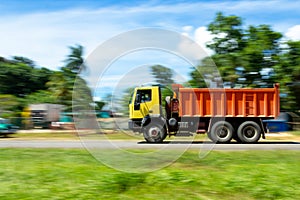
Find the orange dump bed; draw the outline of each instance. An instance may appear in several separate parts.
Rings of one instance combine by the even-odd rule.
[[[202,88],[184,88],[180,85],[174,84],[173,88],[177,93],[179,101],[179,116],[189,116],[210,117],[214,116],[235,117],[271,117],[276,118],[279,114],[279,87],[276,83],[274,88],[254,88],[244,89],[246,88],[238,89],[226,89],[218,88],[220,89]]]

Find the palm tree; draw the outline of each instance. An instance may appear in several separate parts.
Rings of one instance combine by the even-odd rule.
[[[49,82],[47,82],[47,86],[48,86],[50,91],[56,99],[57,103],[63,104],[67,106],[67,107],[71,107],[72,101],[72,97],[73,85],[74,83],[73,79],[68,78],[65,72],[58,71],[53,74],[52,75]]]
[[[83,46],[77,44],[77,45],[69,47],[71,51],[71,52],[64,61],[66,63],[65,67],[69,69],[73,72],[78,73],[83,70],[85,70],[86,66],[84,64],[83,53],[84,49]]]

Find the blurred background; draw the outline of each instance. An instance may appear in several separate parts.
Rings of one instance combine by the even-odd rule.
[[[288,129],[297,128],[299,124],[300,100],[300,42],[297,21],[299,17],[294,11],[297,7],[292,3],[288,3],[284,1],[271,1],[265,4],[270,7],[266,11],[262,5],[257,6],[260,2],[256,2],[256,8],[251,2],[243,1],[239,2],[229,1],[223,3],[213,2],[175,1],[173,5],[169,2],[162,4],[153,2],[148,3],[142,2],[137,6],[130,0],[127,4],[108,2],[97,3],[91,0],[86,4],[76,0],[72,4],[55,2],[51,4],[47,1],[33,6],[24,6],[27,1],[22,5],[13,0],[1,8],[3,17],[0,21],[3,27],[0,57],[0,116],[3,122],[7,119],[21,129],[42,128],[58,128],[73,129],[73,116],[77,114],[73,112],[72,107],[73,88],[76,78],[85,94],[86,101],[91,102],[90,106],[96,111],[96,115],[100,120],[113,117],[126,118],[128,113],[128,103],[130,99],[132,88],[121,89],[117,97],[113,95],[111,87],[99,89],[91,87],[86,79],[79,77],[80,73],[88,72],[88,67],[84,61],[87,57],[86,48],[89,52],[100,43],[121,31],[137,28],[143,25],[175,30],[199,43],[207,53],[207,57],[201,59],[196,67],[175,65],[174,68],[182,70],[185,80],[182,84],[189,87],[260,88],[273,87],[274,83],[280,83],[281,110],[283,114],[279,118],[286,123]],[[162,84],[176,82],[173,66],[164,66],[164,62],[147,66],[145,71],[154,81]],[[216,78],[209,70],[211,65],[216,65],[222,78]],[[56,42],[48,46],[39,46],[40,41],[54,41],[51,32],[55,32]],[[89,30],[89,28],[98,26],[109,27],[110,32],[102,29],[102,36],[97,28]],[[115,74],[108,74],[111,78],[109,84],[119,80]],[[47,16],[52,16],[52,22],[37,20],[36,15],[45,20]],[[123,13],[117,12],[118,8],[124,8],[123,16],[128,16],[127,21],[121,17]],[[112,10],[116,12],[114,17],[108,16],[107,12]],[[62,13],[70,13],[69,17],[64,17],[58,20]],[[118,22],[125,23],[122,27],[114,28]],[[23,35],[14,31],[19,29],[24,30]],[[76,23],[77,27],[71,26],[72,18]],[[62,25],[70,23],[65,29],[61,29]],[[24,21],[20,20],[19,16],[25,16]],[[90,37],[93,32],[99,36]],[[107,20],[111,20],[112,24],[106,24]],[[281,4],[287,5],[279,9]],[[151,18],[151,12],[156,14]],[[103,38],[103,33],[109,34]],[[115,102],[112,107],[111,100]]]

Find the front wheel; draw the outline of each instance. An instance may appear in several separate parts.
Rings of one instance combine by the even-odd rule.
[[[260,126],[256,123],[252,121],[247,121],[243,123],[239,126],[237,133],[239,140],[244,143],[256,143],[260,138],[261,134],[261,130]]]
[[[143,133],[145,140],[150,143],[159,143],[163,141],[166,137],[167,136],[165,127],[159,124],[151,124],[151,123],[144,129]]]

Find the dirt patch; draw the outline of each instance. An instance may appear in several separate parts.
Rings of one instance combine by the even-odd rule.
[[[300,142],[300,135],[296,135],[288,132],[281,132],[279,133],[272,133],[266,134],[266,139],[269,140],[279,140],[294,141]]]

